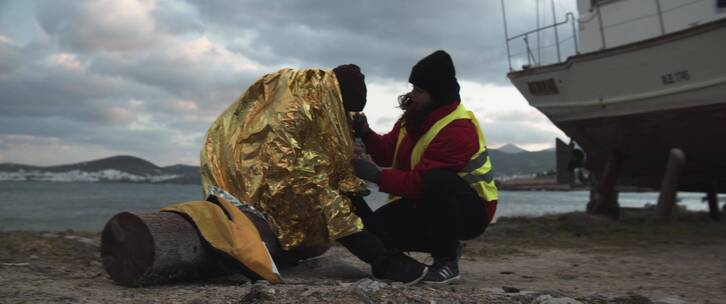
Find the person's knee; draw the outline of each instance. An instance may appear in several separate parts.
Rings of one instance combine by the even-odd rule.
[[[346,195],[349,199],[353,207],[354,211],[354,213],[360,217],[367,217],[371,215],[373,211],[372,210],[363,197],[357,196],[350,196]]]
[[[464,230],[460,229],[457,232],[457,239],[462,241],[467,240],[471,240],[478,237],[482,235],[486,229],[487,226],[485,222],[484,224],[478,227],[474,228],[469,228],[468,230],[464,229]]]
[[[424,192],[431,191],[448,191],[451,185],[458,177],[457,173],[451,170],[439,169],[432,169],[423,174],[422,181],[422,188]]]

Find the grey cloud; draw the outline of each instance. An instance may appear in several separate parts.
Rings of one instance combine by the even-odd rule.
[[[37,144],[35,145],[56,144],[61,142],[59,138],[55,137],[37,137],[25,135],[6,135],[0,134],[0,148],[8,148],[14,145]]]
[[[192,0],[188,2],[158,1],[149,16],[124,15],[141,23],[117,24],[103,18],[118,17],[114,11],[95,11],[91,8],[108,2],[36,1],[34,15],[37,20],[37,31],[26,46],[0,41],[0,134],[27,135],[33,137],[59,139],[60,143],[83,147],[90,151],[110,151],[141,156],[161,164],[182,161],[196,164],[203,135],[212,120],[260,76],[286,66],[331,68],[344,63],[360,64],[368,80],[406,82],[411,66],[424,56],[437,49],[446,49],[454,58],[459,78],[491,83],[505,84],[506,60],[498,1],[250,1]],[[500,122],[509,118],[500,116],[493,124],[485,125],[490,141],[525,143],[551,141],[552,134],[532,129],[524,123]],[[221,43],[210,53],[191,58],[170,55],[170,50],[190,38],[204,36]],[[260,65],[252,69],[235,69],[219,58],[229,50]],[[81,66],[78,71],[48,64],[48,56],[63,54],[76,58]],[[374,127],[392,124],[397,116],[375,117]],[[157,125],[139,129],[139,118],[145,118]],[[193,102],[197,108],[180,106],[180,102]],[[30,144],[51,145],[40,140]]]
[[[100,147],[120,153],[134,154],[150,159],[162,155],[174,157],[164,163],[197,157],[202,135],[210,123],[203,121],[184,122],[178,118],[183,110],[173,108],[173,103],[177,98],[163,90],[121,75],[104,75],[97,73],[71,71],[47,64],[45,59],[54,49],[48,48],[45,52],[28,52],[23,55],[23,49],[5,47],[3,54],[10,54],[20,62],[14,70],[0,70],[0,133],[27,135],[44,138],[60,138],[66,144],[93,147]],[[129,128],[140,115],[148,115],[153,121],[168,126],[157,130],[133,130]],[[143,101],[139,109],[129,106],[129,100]],[[27,147],[45,145],[36,141]],[[10,143],[5,143],[3,149],[9,149]],[[200,112],[206,111],[202,103]],[[186,114],[192,116],[197,115],[192,112]],[[122,113],[113,112],[119,108]]]
[[[243,51],[264,62],[270,58],[283,58],[308,65],[332,67],[341,63],[354,62],[362,66],[364,70],[382,77],[406,79],[411,66],[424,56],[437,49],[445,49],[452,54],[460,78],[501,83],[505,82],[506,60],[501,21],[499,14],[500,8],[497,2],[459,1],[378,1],[374,3],[362,1],[274,1],[191,1],[199,10],[202,17],[208,22],[226,27],[243,29],[253,27],[259,32],[253,43],[248,44]],[[326,39],[311,39],[323,34]]]
[[[169,1],[156,2],[156,5],[151,14],[156,22],[156,28],[161,31],[176,35],[190,33],[201,33],[205,31],[205,26],[199,19],[194,8],[188,5],[186,5]]]
[[[0,58],[3,58],[0,61],[0,74],[7,74],[15,72],[22,64],[22,54],[10,45],[4,43],[0,41]]]
[[[13,151],[48,146],[59,147],[61,143],[81,147],[86,151],[107,151],[137,155],[166,164],[182,161],[195,164],[203,135],[212,119],[246,88],[258,75],[233,72],[222,65],[211,66],[207,60],[215,55],[203,56],[199,62],[171,59],[165,55],[165,48],[156,48],[153,44],[141,46],[149,36],[134,40],[121,33],[84,32],[83,26],[94,26],[82,6],[88,4],[72,2],[61,10],[52,2],[42,2],[37,5],[36,17],[45,33],[39,33],[29,44],[23,46],[0,41],[0,133],[28,139],[28,143],[4,142],[3,150]],[[79,62],[76,70],[54,64],[50,58],[58,53]],[[167,25],[177,27],[176,21],[183,22],[172,14],[154,14]],[[100,34],[124,40],[125,45],[113,45],[99,38]],[[193,99],[198,108],[177,108],[175,103]],[[146,128],[136,126],[142,116],[157,125]],[[36,139],[53,138],[60,140],[52,145]],[[139,103],[134,107],[131,102]]]
[[[73,71],[67,71],[60,67],[49,65],[45,62],[46,58],[41,53],[41,57],[21,56],[21,62],[32,62],[11,73],[0,72],[0,92],[2,92],[2,100],[0,116],[11,116],[24,115],[33,117],[44,116],[57,116],[71,118],[81,121],[98,122],[103,122],[103,110],[112,106],[124,106],[128,100],[143,98],[157,98],[161,95],[154,88],[127,81],[121,78],[113,78]]]
[[[80,122],[57,117],[32,118],[28,117],[4,117],[0,122],[0,128],[7,134],[32,134],[36,137],[47,138],[61,138],[64,144],[79,146],[100,146],[113,151],[119,151],[119,153],[129,153],[149,159],[157,159],[163,164],[171,164],[183,157],[193,155],[197,158],[202,139],[201,134],[185,134],[178,130],[168,129],[138,130],[132,130],[128,128],[119,128],[112,126],[97,126],[90,129],[87,124]],[[187,136],[183,139],[188,143],[180,144],[177,140],[180,136]],[[165,157],[169,158],[165,162],[161,159]]]
[[[158,53],[143,54],[128,56],[115,56],[101,55],[88,69],[99,74],[126,78],[158,88],[173,96],[200,101],[218,108],[228,103],[239,94],[259,76],[254,73],[236,73],[221,67],[217,70],[203,62],[197,63],[176,59],[172,59]]]
[[[47,0],[37,2],[35,11],[39,22],[45,32],[57,38],[60,44],[72,50],[88,52],[99,50],[116,51],[126,51],[146,48],[154,45],[157,41],[153,35],[149,32],[148,27],[141,24],[124,24],[116,23],[120,12],[108,11],[94,11],[90,7],[94,5],[108,4],[112,2],[92,2],[68,0]]]

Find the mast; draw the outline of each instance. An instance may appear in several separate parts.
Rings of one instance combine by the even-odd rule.
[[[507,55],[509,67],[509,71],[511,72],[512,70],[511,57],[510,53],[509,40],[507,24],[506,17],[506,13],[504,4],[504,0],[501,0],[502,13],[504,26],[505,36],[505,42],[507,51]]]
[[[536,2],[536,8],[537,12],[536,13],[537,26],[536,28],[538,29],[537,34],[537,64],[538,66],[541,62],[541,32],[539,31],[540,25],[540,8],[539,3],[540,5],[540,0],[535,0]]]
[[[561,55],[560,54],[559,40],[557,26],[556,14],[554,0],[551,0],[553,22],[554,26],[555,42],[557,54],[557,61],[555,62],[560,62]]]

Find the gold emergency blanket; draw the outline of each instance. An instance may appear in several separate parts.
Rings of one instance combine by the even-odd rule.
[[[353,141],[351,131],[343,105],[337,78],[333,72],[315,69],[299,70],[284,69],[264,76],[245,91],[240,98],[221,114],[208,130],[201,153],[202,186],[207,196],[211,185],[223,189],[245,204],[251,205],[265,214],[283,249],[288,250],[300,246],[316,246],[362,230],[362,222],[352,211],[352,204],[342,193],[360,194],[367,191],[365,183],[355,176],[350,162],[353,155]]]
[[[207,201],[196,201],[181,203],[165,207],[160,211],[175,212],[185,215],[192,220],[204,239],[213,247],[239,261],[242,265],[262,278],[272,283],[279,283],[281,279],[276,267],[256,228],[243,212],[224,199],[219,199],[220,206]]]

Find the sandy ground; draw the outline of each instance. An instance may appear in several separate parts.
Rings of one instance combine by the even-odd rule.
[[[0,303],[322,303],[671,303],[726,303],[726,223],[709,221],[703,214],[680,214],[677,220],[668,225],[654,225],[641,216],[625,216],[622,221],[613,222],[580,214],[567,214],[548,217],[501,219],[479,238],[468,242],[460,264],[462,279],[452,284],[439,286],[421,284],[406,286],[370,280],[369,269],[339,246],[334,246],[324,255],[281,271],[287,283],[278,285],[250,282],[240,275],[142,288],[125,288],[113,283],[101,267],[98,250],[99,233],[70,231],[60,232],[0,232]],[[424,262],[431,262],[427,256],[414,252],[413,256]]]

